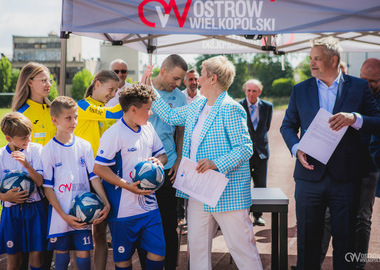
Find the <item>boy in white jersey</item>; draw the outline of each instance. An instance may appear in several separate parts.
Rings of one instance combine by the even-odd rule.
[[[57,128],[57,132],[54,138],[46,144],[42,151],[42,160],[44,171],[44,189],[46,196],[50,202],[48,236],[49,241],[48,246],[48,250],[56,250],[56,269],[67,269],[70,259],[69,250],[76,250],[76,260],[78,269],[91,270],[90,251],[93,247],[91,231],[91,226],[81,223],[79,218],[69,215],[71,201],[79,194],[90,191],[90,183],[105,205],[104,209],[100,212],[101,216],[93,222],[96,224],[102,222],[106,217],[110,209],[109,203],[100,179],[93,172],[94,159],[92,149],[90,143],[80,138],[73,135],[74,130],[77,125],[78,109],[77,103],[70,97],[59,96],[52,102],[50,110],[51,118],[53,123]]]
[[[141,190],[137,187],[140,182],[132,183],[131,174],[135,165],[143,160],[149,159],[163,167],[167,160],[163,145],[152,125],[147,121],[152,113],[151,106],[155,96],[153,89],[149,86],[138,84],[120,92],[119,101],[123,111],[123,118],[108,129],[102,136],[95,161],[94,172],[105,180],[103,183],[111,204],[111,210],[108,219],[112,236],[113,252],[115,269],[132,269],[131,258],[139,241],[141,247],[148,252],[146,263],[146,269],[164,269],[165,243],[162,226],[162,222],[155,195],[150,191]]]
[[[43,257],[42,252],[46,250],[46,230],[47,220],[43,204],[40,196],[36,188],[28,198],[27,191],[19,192],[19,188],[14,188],[5,193],[0,193],[0,198],[3,208],[1,215],[0,232],[0,253],[8,253],[8,269],[20,269],[22,262],[22,252],[30,252],[30,265],[31,269],[42,269],[43,265]],[[17,112],[13,112],[6,115],[1,122],[1,129],[8,141],[8,145],[0,149],[0,180],[4,175],[13,170],[23,171],[29,174],[37,188],[43,185],[43,175],[42,165],[40,157],[42,146],[39,144],[31,142],[32,124],[29,119],[22,114]]]

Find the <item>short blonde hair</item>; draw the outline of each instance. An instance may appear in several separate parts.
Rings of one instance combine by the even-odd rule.
[[[18,112],[13,112],[5,115],[1,121],[1,130],[4,134],[4,135],[12,137],[17,136],[23,137],[31,134],[33,129],[31,121],[24,115]]]
[[[243,88],[244,91],[246,91],[246,85],[249,84],[253,84],[258,86],[261,92],[263,89],[263,84],[261,83],[262,82],[256,79],[251,79],[249,80],[248,81],[244,83]]]
[[[58,116],[62,113],[63,109],[70,109],[78,107],[77,102],[76,104],[75,100],[70,97],[64,96],[60,96],[56,98],[55,98],[51,104],[50,111],[50,115],[53,117],[60,117]]]
[[[208,78],[215,74],[217,77],[217,81],[218,83],[221,87],[223,91],[227,91],[229,87],[232,83],[234,79],[235,75],[235,67],[232,62],[228,60],[225,56],[216,56],[202,62],[202,67],[206,70]]]
[[[337,56],[338,58],[337,64],[338,63],[340,63],[340,59],[341,59],[340,55],[343,50],[342,49],[339,43],[339,40],[335,38],[331,37],[323,37],[325,38],[313,39],[311,41],[311,46],[312,48],[318,46],[319,46],[323,47],[326,53],[329,57]]]

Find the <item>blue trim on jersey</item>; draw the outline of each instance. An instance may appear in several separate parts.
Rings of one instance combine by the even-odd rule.
[[[60,145],[66,147],[70,147],[75,143],[76,137],[77,136],[73,136],[73,140],[71,144],[64,144],[60,142],[54,137],[53,138],[54,141]]]
[[[125,221],[137,219],[151,214],[151,213],[155,211],[159,211],[159,209],[157,207],[156,209],[149,211],[148,212],[139,214],[126,217],[118,218],[117,217],[113,218],[110,217],[110,213],[108,216],[106,220],[109,222],[114,222]],[[112,210],[112,207],[111,208]],[[111,214],[111,211],[110,212]]]
[[[122,188],[109,183],[108,182],[103,180],[103,185],[107,195],[109,201],[111,205],[111,209],[107,218],[107,220],[117,219],[119,210],[121,196],[122,192]],[[109,168],[118,176],[122,178],[123,176],[122,160],[121,151],[118,151],[116,154],[114,160],[117,162],[113,165]]]
[[[10,148],[8,143],[6,146],[6,150],[10,155],[12,152]],[[23,152],[24,150],[25,149],[21,149],[17,151]]]
[[[44,186],[45,186],[49,187],[54,188],[54,168],[52,168],[52,178],[51,180],[47,179],[44,179],[43,187]]]
[[[92,177],[97,177],[97,175],[92,172],[89,174],[89,179],[94,178]]]
[[[132,131],[135,133],[139,133],[141,130],[141,126],[138,127],[138,131],[135,131],[130,127],[126,124],[123,118],[121,118],[122,123]]]
[[[115,162],[115,158],[111,160],[109,160],[103,157],[97,156],[96,156],[95,160],[103,163],[113,163]]]
[[[106,118],[113,119],[118,119],[122,118],[123,114],[123,111],[121,110],[117,112],[106,111]]]
[[[163,147],[158,150],[152,153],[152,156],[154,156],[158,153],[164,149],[164,147]]]
[[[17,111],[20,113],[24,113],[30,106],[26,103]]]
[[[79,107],[85,111],[87,110],[87,108],[91,105],[84,99],[77,102],[77,103]]]

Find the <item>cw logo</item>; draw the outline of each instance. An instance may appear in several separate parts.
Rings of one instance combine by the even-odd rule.
[[[160,6],[158,5],[155,6],[156,11],[158,15],[160,22],[163,28],[166,26],[171,10],[174,9],[174,13],[177,19],[178,25],[182,28],[186,20],[188,12],[190,8],[192,1],[193,0],[187,0],[183,13],[180,15],[176,2],[176,0],[170,0],[168,4],[163,0],[143,0],[139,5],[138,9],[138,13],[141,21],[146,25],[150,27],[155,27],[156,24],[154,22],[148,21],[144,14],[144,9],[145,5],[151,2],[155,2],[159,3],[163,8],[164,6],[164,14],[163,14]]]
[[[59,192],[63,193],[63,192],[67,191],[70,192],[72,187],[72,183],[68,184],[61,184],[58,188]]]

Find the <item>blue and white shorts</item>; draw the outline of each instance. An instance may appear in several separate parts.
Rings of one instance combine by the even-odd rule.
[[[91,230],[79,230],[59,237],[55,237],[48,239],[49,241],[48,246],[48,250],[56,250],[63,251],[74,250],[83,251],[92,250],[93,248],[93,242]]]
[[[156,209],[145,215],[133,217],[126,220],[111,222],[109,222],[109,227],[111,232],[112,238],[114,262],[121,262],[130,260],[139,242],[139,246],[148,252],[165,257],[165,243],[160,213],[158,209]]]
[[[4,207],[1,214],[0,231],[0,254],[6,253],[9,254],[15,254],[19,252],[26,252],[37,251],[42,252],[46,250],[47,242],[46,238],[47,234],[47,218],[44,205],[42,201],[39,201],[31,203],[26,203],[14,205],[10,207]]]

